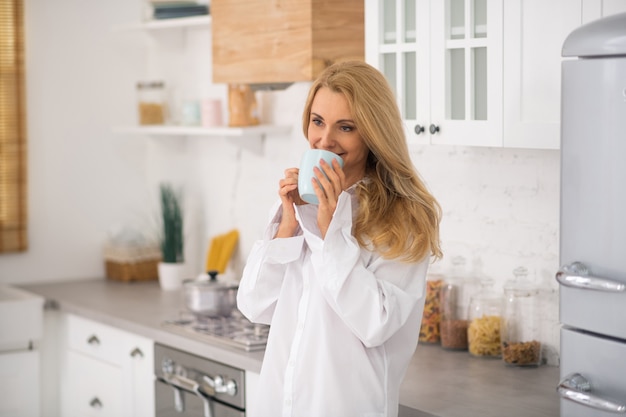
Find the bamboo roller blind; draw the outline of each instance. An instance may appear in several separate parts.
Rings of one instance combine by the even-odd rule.
[[[0,7],[0,252],[25,251],[27,247],[27,159],[24,52],[23,0],[0,0]]]

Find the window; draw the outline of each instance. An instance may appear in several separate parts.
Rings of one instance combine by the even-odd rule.
[[[27,247],[27,147],[26,138],[24,48],[23,23],[23,0],[1,0],[0,5],[0,252],[26,251]]]

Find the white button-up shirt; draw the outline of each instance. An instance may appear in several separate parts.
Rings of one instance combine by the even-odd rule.
[[[317,205],[296,206],[296,213],[301,229],[297,237],[273,239],[283,213],[279,202],[273,211],[273,216],[263,239],[255,243],[249,256],[238,291],[238,306],[242,313],[252,321],[271,325],[257,391],[246,414],[252,417],[396,417],[398,410],[399,388],[417,343],[423,308],[428,257],[420,262],[410,263],[384,259],[379,254],[360,247],[351,232],[353,215],[357,202],[353,188],[341,194],[324,241],[317,226]]]

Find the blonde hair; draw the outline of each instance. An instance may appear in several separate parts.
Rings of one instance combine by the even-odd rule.
[[[311,86],[303,114],[303,130],[306,138],[309,124],[312,102],[318,90],[323,87],[343,94],[347,100],[357,129],[369,149],[366,171],[366,180],[358,183],[357,190],[360,205],[354,224],[354,236],[362,247],[372,244],[386,259],[398,258],[408,262],[421,260],[428,254],[440,259],[442,255],[439,238],[440,207],[421,179],[410,158],[401,117],[394,95],[383,75],[373,67],[361,61],[346,61],[329,66]]]

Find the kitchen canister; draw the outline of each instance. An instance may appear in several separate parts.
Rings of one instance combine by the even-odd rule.
[[[481,280],[481,290],[470,300],[468,335],[468,349],[471,354],[478,357],[493,358],[499,358],[501,355],[501,309],[502,299],[501,295],[496,293],[492,290],[493,284],[493,280],[487,279]]]
[[[443,283],[443,276],[438,274],[431,274],[427,276],[426,287],[426,294],[422,319],[419,335],[419,341],[425,343],[436,344],[440,342],[440,298],[439,294]]]
[[[231,127],[241,127],[258,125],[260,123],[255,93],[248,84],[228,84],[228,99],[229,121],[228,125]]]
[[[468,322],[467,315],[467,309],[462,308],[460,302],[463,290],[463,282],[449,277],[443,284],[440,290],[440,302],[441,314],[440,329],[441,347],[450,350],[467,350],[468,346],[467,337]]]
[[[201,108],[200,102],[196,100],[186,100],[182,102],[181,111],[181,124],[185,126],[201,126]]]
[[[538,297],[540,292],[528,280],[526,267],[518,267],[513,272],[515,278],[506,282],[504,288],[504,297],[502,307],[501,339],[502,345],[502,359],[507,366],[535,367],[541,364],[541,346],[539,334],[540,330],[539,322],[540,318],[539,311],[540,306]]]
[[[218,127],[223,125],[222,102],[220,99],[207,98],[202,100],[201,105],[201,114],[202,126],[207,127]]]
[[[468,316],[470,298],[476,290],[476,281],[466,272],[466,262],[464,257],[457,256],[452,259],[452,268],[449,274],[445,278],[442,284],[439,292],[441,313],[440,322],[440,331],[441,347],[448,350],[467,350],[468,346],[467,335],[467,331],[469,323]]]
[[[166,98],[165,83],[162,81],[148,81],[144,82],[138,82],[136,86],[138,99],[138,113],[140,125],[161,125],[165,123],[167,113]]]

